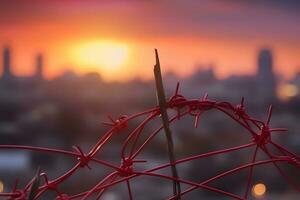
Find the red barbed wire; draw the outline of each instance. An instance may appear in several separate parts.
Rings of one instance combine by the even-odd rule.
[[[186,99],[183,95],[179,94],[179,83],[174,94],[167,102],[167,109],[175,110],[176,114],[169,119],[169,123],[173,123],[180,120],[186,116],[190,116],[194,117],[194,126],[198,127],[200,117],[207,111],[214,109],[223,113],[237,123],[250,134],[252,139],[249,143],[229,148],[217,150],[195,155],[176,160],[174,163],[168,163],[145,170],[136,170],[136,166],[148,161],[144,159],[136,159],[140,154],[163,129],[162,123],[157,129],[153,131],[142,141],[141,135],[145,132],[144,129],[147,124],[156,119],[161,117],[160,109],[157,107],[135,114],[129,116],[125,115],[121,116],[115,120],[109,116],[110,122],[103,123],[111,127],[86,154],[79,146],[73,146],[74,151],[70,151],[40,147],[16,145],[0,145],[0,149],[27,150],[43,153],[60,154],[72,157],[77,158],[77,162],[68,170],[64,174],[53,180],[49,179],[46,172],[39,173],[38,176],[29,181],[23,188],[18,188],[18,182],[17,180],[11,192],[5,193],[0,193],[0,197],[5,197],[10,200],[26,200],[35,180],[38,178],[42,181],[35,194],[34,199],[41,199],[46,192],[50,190],[56,192],[57,195],[56,200],[65,200],[78,199],[85,200],[92,196],[96,196],[95,199],[100,199],[107,189],[115,185],[126,183],[128,191],[128,197],[130,200],[134,199],[134,194],[130,182],[134,179],[141,176],[158,177],[165,180],[175,181],[190,186],[179,194],[168,197],[168,200],[176,199],[183,196],[196,189],[208,190],[235,199],[246,200],[250,189],[253,175],[253,169],[257,166],[270,164],[274,165],[278,172],[290,186],[299,192],[300,186],[295,183],[279,165],[279,163],[285,163],[293,166],[299,170],[300,168],[300,157],[280,144],[272,140],[272,134],[279,132],[286,131],[286,129],[270,127],[270,123],[272,114],[272,105],[268,111],[268,115],[265,121],[252,118],[247,112],[244,103],[244,97],[238,105],[233,105],[228,102],[221,102],[210,100],[206,93],[202,98],[196,99]],[[222,172],[202,182],[197,182],[160,173],[158,171],[176,165],[217,155],[221,155],[232,152],[250,148],[254,148],[253,154],[249,156],[251,160],[250,162]],[[88,190],[73,194],[67,194],[58,187],[73,175],[77,171],[84,167],[95,170],[89,166],[91,162],[96,163],[98,167],[103,167],[113,170],[110,173]],[[96,158],[106,144],[109,144],[113,136],[118,136],[123,130],[127,130],[129,122],[143,117],[145,119],[132,131],[128,135],[125,139],[121,147],[120,154],[114,156],[119,156],[120,160],[120,165],[116,165],[107,161]],[[208,184],[212,182],[245,169],[248,169],[248,174],[246,182],[245,191],[241,194],[236,194],[213,187]],[[262,160],[257,160],[257,155],[259,149],[266,155],[268,159]],[[280,154],[274,154],[270,149],[271,147],[277,149]]]

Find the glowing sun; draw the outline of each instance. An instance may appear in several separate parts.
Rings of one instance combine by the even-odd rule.
[[[90,66],[103,68],[107,70],[108,69],[116,69],[124,65],[128,57],[129,49],[127,45],[111,41],[97,41],[93,42],[90,42],[82,44],[78,46],[73,49],[73,53],[74,59],[76,59],[77,64],[84,66]]]

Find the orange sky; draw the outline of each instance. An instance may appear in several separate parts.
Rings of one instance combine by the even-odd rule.
[[[153,49],[158,47],[164,71],[173,71],[182,76],[190,74],[199,67],[206,67],[213,65],[218,76],[222,78],[232,74],[242,74],[255,73],[256,67],[256,56],[259,48],[267,46],[273,50],[275,61],[275,71],[287,77],[292,77],[300,68],[300,29],[297,24],[299,4],[291,5],[287,3],[283,5],[276,4],[277,1],[269,1],[263,5],[256,3],[233,3],[236,1],[229,1],[225,4],[218,0],[186,1],[176,1],[171,5],[165,2],[131,1],[77,1],[62,0],[42,1],[31,0],[27,1],[5,0],[0,2],[0,45],[9,44],[12,50],[13,70],[17,75],[29,75],[33,73],[34,67],[34,57],[37,52],[42,52],[45,57],[45,74],[48,79],[60,74],[66,70],[72,70],[80,74],[95,71],[99,72],[105,80],[126,80],[138,77],[147,79],[152,78],[152,67],[154,63],[154,56]],[[78,62],[80,56],[72,53],[77,48],[87,43],[94,43],[108,40],[118,44],[127,45],[128,53],[126,60],[117,68],[112,70],[107,66],[93,66]],[[291,10],[291,6],[296,10]]]

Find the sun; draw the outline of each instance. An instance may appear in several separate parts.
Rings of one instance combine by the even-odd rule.
[[[82,66],[100,67],[106,70],[114,70],[119,68],[123,65],[124,65],[128,57],[129,51],[128,45],[112,41],[92,41],[94,42],[89,42],[81,44],[73,48],[73,57],[76,61],[76,63]]]

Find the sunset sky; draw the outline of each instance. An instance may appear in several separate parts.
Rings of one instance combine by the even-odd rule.
[[[84,0],[1,0],[0,5],[0,44],[1,48],[7,45],[11,46],[13,59],[13,72],[18,75],[29,75],[33,73],[34,67],[34,57],[36,53],[43,52],[45,59],[45,74],[47,78],[52,78],[69,69],[79,74],[95,71],[99,72],[104,79],[109,81],[116,80],[123,81],[138,77],[145,79],[152,78],[152,70],[154,62],[154,49],[158,47],[164,72],[172,71],[181,76],[189,75],[198,68],[213,65],[219,78],[223,78],[233,74],[244,74],[255,73],[257,51],[264,46],[272,49],[275,57],[275,70],[287,78],[291,77],[300,70],[300,1],[296,0],[185,0],[164,1],[152,0],[106,1]]]

